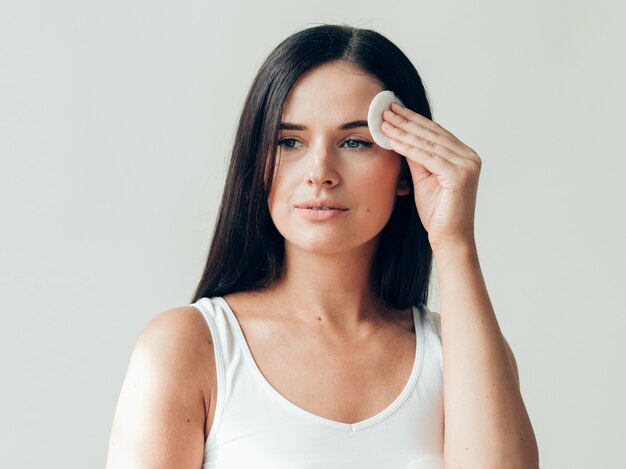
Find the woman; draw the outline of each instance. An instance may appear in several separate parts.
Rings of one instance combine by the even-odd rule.
[[[114,417],[107,467],[186,468],[197,467],[444,468],[532,468],[538,467],[537,443],[520,393],[515,358],[501,333],[481,274],[474,237],[474,211],[481,161],[478,154],[433,120],[420,76],[403,52],[375,31],[326,24],[298,32],[281,43],[265,61],[253,83],[243,108],[208,261],[192,304],[159,313],[145,328],[134,349]],[[395,105],[384,113],[383,131],[392,141],[392,151],[374,144],[366,119],[370,102],[382,90],[393,90],[407,107]],[[441,316],[426,307],[432,258],[438,269]]]

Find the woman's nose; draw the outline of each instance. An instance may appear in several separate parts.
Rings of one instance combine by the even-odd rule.
[[[336,156],[332,148],[329,148],[325,143],[319,143],[313,150],[310,158],[306,176],[308,185],[321,185],[326,184],[332,187],[336,185],[339,181],[339,175],[336,166]]]

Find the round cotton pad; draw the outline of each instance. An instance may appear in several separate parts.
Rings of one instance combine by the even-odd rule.
[[[404,106],[403,102],[397,97],[393,91],[388,90],[384,90],[375,95],[370,104],[367,117],[368,125],[372,137],[377,144],[383,148],[388,149],[392,149],[389,138],[384,134],[381,128],[383,121],[383,111],[390,108],[392,103],[396,102],[403,106]]]

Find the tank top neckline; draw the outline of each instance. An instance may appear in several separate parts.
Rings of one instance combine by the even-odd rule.
[[[260,370],[254,359],[238,319],[226,301],[222,296],[215,296],[223,307],[229,321],[232,325],[239,340],[240,347],[243,352],[244,358],[253,374],[270,395],[287,408],[299,414],[306,419],[344,431],[353,432],[367,428],[379,422],[393,414],[402,404],[413,390],[421,372],[424,353],[424,333],[419,311],[416,306],[411,305],[415,334],[415,356],[410,375],[402,391],[388,406],[373,416],[354,423],[341,422],[324,417],[305,410],[289,400],[274,388],[265,377]]]

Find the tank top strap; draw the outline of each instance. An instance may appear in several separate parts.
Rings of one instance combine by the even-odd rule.
[[[437,335],[440,341],[441,339],[441,320],[440,313],[431,310],[424,304],[420,304],[419,308],[422,314],[422,319],[424,326]]]
[[[443,347],[441,331],[441,319],[439,313],[431,310],[424,304],[420,304],[418,307],[421,313],[421,318],[425,339],[425,361],[428,363],[433,374],[425,379],[433,383],[441,384],[443,368]]]
[[[194,303],[188,305],[196,308],[201,312],[205,319],[212,335],[217,379],[217,393],[215,405],[216,410],[210,432],[204,444],[210,443],[214,438],[220,423],[229,391],[233,384],[232,365],[238,349],[237,337],[229,320],[220,308],[215,306],[215,298],[204,297],[199,299]]]

